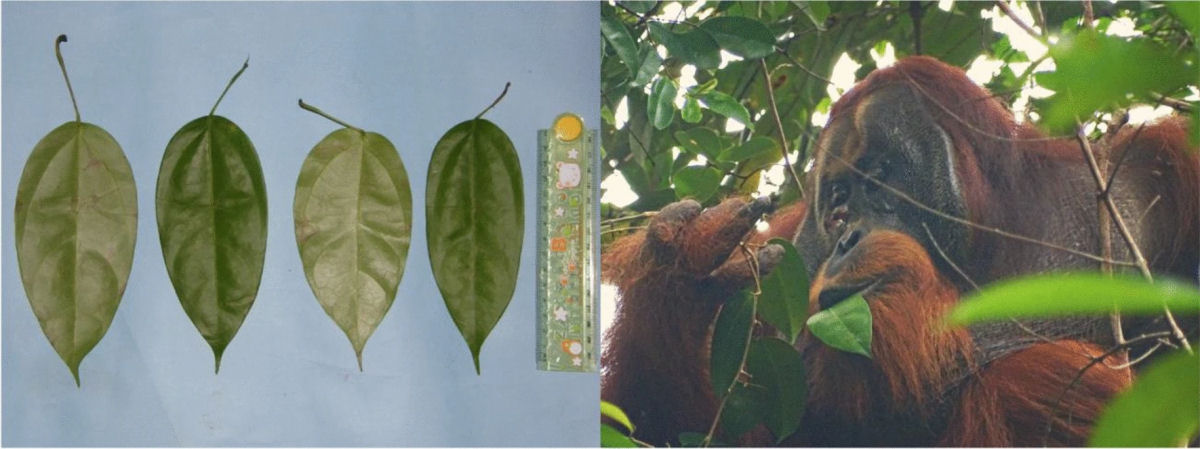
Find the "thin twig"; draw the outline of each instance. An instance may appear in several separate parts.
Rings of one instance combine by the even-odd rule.
[[[909,14],[912,22],[914,39],[914,54],[919,55],[923,54],[922,49],[922,23],[923,9],[919,1],[916,1],[909,3]]]
[[[1180,112],[1186,113],[1190,113],[1193,111],[1193,107],[1189,102],[1160,94],[1156,92],[1150,92],[1151,97],[1163,105],[1170,107]]]
[[[790,151],[787,137],[781,120],[779,114],[774,93],[773,82],[768,68],[764,59],[760,59],[760,62],[765,82],[770,107],[775,119],[775,123],[778,129],[784,161],[800,196],[804,197],[804,190],[796,172],[790,160]]]
[[[743,242],[739,242],[739,247],[744,253],[755,283],[755,290],[752,295],[752,301],[750,317],[751,322],[747,332],[742,354],[737,373],[723,395],[713,420],[702,442],[701,447],[709,447],[717,430],[724,409],[737,384],[741,375],[745,370],[756,321],[758,300],[762,292],[759,271],[759,264],[756,254]]]
[[[1008,17],[1028,34],[1032,37],[1038,40],[1044,44],[1046,44],[1045,37],[1036,31],[1022,20],[1011,8],[1005,0],[997,0],[993,3]]]
[[[1068,393],[1079,383],[1086,372],[1093,367],[1112,355],[1142,341],[1166,337],[1170,337],[1170,332],[1164,331],[1139,336],[1130,339],[1124,344],[1113,346],[1100,355],[1094,357],[1077,372],[1073,379],[1058,397],[1052,410],[1056,412],[1060,411],[1062,403]],[[1053,420],[1048,420],[1043,440],[1043,444],[1045,445],[1053,427]]]
[[[1082,0],[1083,8],[1083,18],[1084,26],[1089,29],[1094,29],[1094,13],[1092,4],[1091,0]]]
[[[606,226],[622,222],[635,220],[645,218],[650,218],[655,216],[659,213],[656,211],[648,211],[632,215],[609,219],[601,221],[601,226]]]
[[[628,231],[633,232],[643,229],[648,229],[648,226],[629,226],[631,227],[617,228],[609,229],[600,231],[600,235],[622,232]]]
[[[786,58],[789,62],[798,67],[808,75],[821,81],[827,84],[833,84],[833,81],[825,77],[818,74],[797,60],[781,48],[777,48],[777,52]]]
[[[1084,132],[1082,125],[1077,126],[1076,137],[1090,169],[1105,206],[1123,238],[1128,248],[1133,255],[1138,269],[1148,282],[1153,282],[1153,276],[1149,269],[1149,265],[1119,212],[1112,197],[1109,193],[1105,178],[1098,165]],[[1192,353],[1190,345],[1169,308],[1164,305],[1163,310],[1174,336],[1188,353]]]
[[[950,265],[952,269],[971,285],[973,290],[978,291],[981,287],[968,275],[947,255],[933,235],[926,223],[922,222],[922,226],[938,254]],[[1007,319],[1024,332],[1046,343],[1052,344],[1061,348],[1071,350],[1060,341],[1054,340],[1038,332],[1016,319],[1011,317]],[[1090,357],[1090,355],[1083,353],[1078,353],[1086,357]]]
[[[998,235],[1007,238],[1041,246],[1096,261],[1107,261],[1100,256],[1047,242],[984,225],[965,219],[951,215],[926,205],[903,192],[874,178],[843,159],[839,156],[830,154],[831,157],[845,165],[853,172],[911,204],[927,212],[944,219],[978,230]],[[1124,266],[1135,266],[1134,262],[1115,260],[1107,260],[1112,264]]]

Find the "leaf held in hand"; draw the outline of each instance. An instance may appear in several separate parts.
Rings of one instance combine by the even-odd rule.
[[[75,120],[57,127],[36,144],[25,165],[18,187],[14,217],[15,243],[21,278],[31,307],[51,345],[66,364],[79,386],[79,365],[88,352],[101,340],[113,320],[130,273],[137,231],[136,187],[128,160],[116,140],[101,127],[81,121],[75,106]],[[56,41],[56,54],[69,90],[70,86],[59,48],[67,37],[61,34]]]
[[[454,126],[437,142],[429,165],[426,192],[427,241],[432,271],[449,313],[469,347],[477,373],[480,373],[479,356],[481,347],[511,301],[516,285],[524,232],[523,180],[518,156],[509,137],[492,122],[482,119],[480,115]],[[503,93],[488,109],[504,97]]]
[[[351,127],[301,102],[300,106],[348,127],[331,132],[313,148],[304,162],[297,182],[294,206],[295,233],[306,276],[310,286],[325,311],[348,336],[356,354],[361,371],[363,347],[393,303],[405,266],[410,243],[412,206],[409,180],[400,157],[393,145],[382,135]]]
[[[267,228],[267,198],[261,163],[249,138],[234,122],[211,113],[185,124],[170,140],[164,154],[157,183],[156,208],[159,235],[167,271],[185,312],[213,350],[218,373],[223,352],[236,334],[254,302],[260,283],[265,255]],[[245,69],[245,65],[230,81],[225,92]]]

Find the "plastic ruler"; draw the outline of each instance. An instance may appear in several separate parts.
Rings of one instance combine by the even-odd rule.
[[[538,176],[538,253],[537,362],[539,370],[589,372],[596,371],[594,299],[597,260],[596,247],[597,193],[595,183],[595,131],[586,129],[581,118],[575,114],[565,113],[558,116],[550,129],[540,130],[538,134],[539,155]]]

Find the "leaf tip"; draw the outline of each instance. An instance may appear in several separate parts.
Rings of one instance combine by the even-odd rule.
[[[478,354],[476,353],[477,354],[473,354],[473,361],[477,376],[481,375],[480,363]]]
[[[362,354],[362,350],[356,350],[356,355],[358,367],[360,372],[363,372]]]
[[[76,366],[71,366],[70,369],[77,387],[77,388],[81,388],[81,382],[79,373],[77,364]]]

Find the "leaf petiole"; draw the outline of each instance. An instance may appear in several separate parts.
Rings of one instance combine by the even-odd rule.
[[[75,113],[75,121],[77,122],[81,121],[80,115],[75,97],[65,66],[64,60],[62,56],[60,48],[61,44],[68,41],[66,34],[61,34],[56,38],[55,45],[55,51],[57,60],[64,77]]]
[[[503,90],[497,98],[486,108],[475,117],[475,119],[479,119],[485,114],[498,104],[506,95],[508,90],[511,85],[511,82],[507,82]]]
[[[236,73],[227,84],[225,88],[210,111],[209,116],[214,115],[215,111],[222,100],[234,83],[248,67],[249,56],[247,58],[242,67]]]
[[[362,132],[362,130],[328,114],[320,109],[305,103],[302,99],[298,99],[298,103],[301,108],[314,113],[332,121],[347,128]]]

